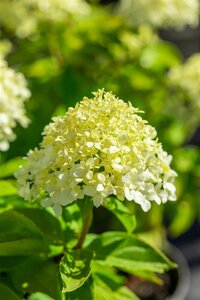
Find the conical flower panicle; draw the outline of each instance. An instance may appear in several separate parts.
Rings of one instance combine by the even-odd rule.
[[[96,208],[101,205],[105,197],[113,195],[120,200],[134,201],[140,205],[145,212],[151,208],[151,202],[155,201],[159,204],[168,200],[176,200],[174,181],[176,174],[170,167],[171,157],[162,148],[156,137],[156,130],[138,115],[139,111],[129,103],[128,104],[117,98],[110,92],[98,90],[92,99],[85,97],[73,108],[69,108],[64,117],[53,117],[53,122],[46,126],[43,133],[44,137],[39,149],[31,150],[26,158],[27,164],[19,169],[17,176],[19,187],[19,194],[27,200],[40,199],[42,205],[46,207],[53,206],[57,215],[61,214],[63,207],[78,199],[82,199],[86,196],[90,196]]]

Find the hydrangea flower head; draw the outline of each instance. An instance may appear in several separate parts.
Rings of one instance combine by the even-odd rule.
[[[168,77],[170,86],[176,89],[180,89],[180,91],[185,94],[188,101],[198,112],[199,114],[200,106],[200,54],[194,54],[183,64],[175,67],[170,70]]]
[[[125,16],[133,25],[137,26],[144,23],[149,24],[155,27],[162,28],[166,28],[170,27],[174,28],[181,29],[188,25],[195,27],[199,24],[199,0],[142,0],[138,1],[130,0],[121,0],[119,7],[119,13]]]
[[[52,22],[53,24],[57,22],[62,22],[73,17],[79,17],[88,13],[89,9],[89,5],[83,0],[45,0],[41,1],[37,0],[16,0],[8,1],[10,0],[0,1],[0,11],[4,11],[4,14],[0,14],[0,27],[2,25],[10,30],[14,31],[17,36],[21,38],[25,38],[30,36],[37,31],[40,26],[40,22]]]
[[[171,157],[162,148],[156,137],[156,130],[138,115],[138,109],[134,108],[130,103],[126,103],[116,97],[110,92],[98,90],[92,99],[86,97],[73,108],[69,108],[64,117],[53,117],[53,122],[46,126],[43,133],[44,137],[39,149],[32,150],[28,153],[27,164],[19,169],[17,176],[19,187],[19,194],[27,200],[42,199],[41,204],[46,207],[52,206],[58,216],[62,213],[62,206],[67,205],[78,199],[84,199],[85,195],[90,197],[96,207],[100,206],[106,197],[112,195],[122,201],[126,199],[138,203],[145,212],[150,209],[152,200],[159,204],[168,200],[176,200],[175,189],[173,182],[176,174],[170,167]]]
[[[13,141],[16,137],[13,131],[18,122],[21,126],[25,127],[28,125],[29,121],[25,114],[24,102],[30,97],[30,91],[28,90],[26,81],[23,75],[14,71],[14,70],[8,67],[7,63],[4,59],[0,58],[0,151],[4,151],[8,150],[9,146],[9,142]]]

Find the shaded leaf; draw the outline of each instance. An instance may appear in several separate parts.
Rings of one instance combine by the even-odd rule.
[[[37,226],[29,219],[23,215],[16,211],[12,210],[0,214],[0,256],[25,256],[30,255],[36,253],[48,253],[48,247],[43,237],[41,232]]]
[[[103,206],[114,214],[120,221],[128,232],[132,232],[135,228],[136,224],[136,219],[135,217],[125,205],[124,202],[121,201],[114,197],[108,197],[104,199]]]
[[[25,256],[9,256],[7,257],[3,256],[1,257],[0,255],[0,272],[9,270],[13,268],[14,268],[22,263],[27,257]]]
[[[84,199],[79,199],[77,202],[78,207],[79,205],[80,213],[83,219],[90,213],[94,206],[92,201],[90,197],[85,196]]]
[[[59,295],[61,294],[58,277],[58,269],[55,263],[51,260],[47,260],[44,258],[37,256],[33,256],[28,258],[24,263],[14,269],[11,270],[10,273],[11,278],[17,290],[23,289],[23,294],[27,293],[32,294],[32,293],[41,292],[48,295],[54,299],[60,300],[61,296]]]
[[[20,208],[14,210],[25,216],[35,224],[40,230],[44,236],[48,241],[51,244],[63,244],[64,242],[64,238],[62,230],[59,222],[58,219],[46,211],[47,210],[36,208]]]
[[[170,234],[174,236],[175,237],[179,236],[188,230],[192,225],[195,218],[195,211],[193,207],[193,203],[190,203],[191,199],[191,195],[189,195],[185,194],[183,200],[178,203],[177,204],[175,208],[173,208],[174,212],[174,216],[171,222],[169,229]],[[184,214],[184,219],[183,217]]]
[[[0,284],[0,299],[11,300],[20,300],[20,298],[7,286],[1,283]]]
[[[64,234],[66,238],[67,246],[68,248],[72,248],[76,245],[82,229],[82,221],[79,207],[78,206],[76,203],[72,203],[72,204],[65,207],[64,207],[62,216],[64,221],[63,224],[64,230]]]
[[[72,292],[67,292],[65,295],[65,300],[94,300],[93,293],[93,283],[92,276],[89,276],[89,277],[81,287],[77,289]]]
[[[45,246],[42,242],[42,240],[29,238],[31,239],[25,238],[27,239],[21,239],[16,241],[12,241],[1,243],[0,244],[0,256],[13,256],[20,255],[27,256],[38,253],[42,253],[47,252],[46,244]]]

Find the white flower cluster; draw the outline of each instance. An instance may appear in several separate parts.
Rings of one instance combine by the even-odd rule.
[[[18,123],[24,127],[28,126],[28,119],[25,114],[24,102],[30,97],[30,91],[28,90],[26,81],[23,75],[14,71],[13,69],[9,68],[6,61],[0,58],[0,151],[4,151],[8,150],[9,146],[9,142],[13,141],[16,137],[13,131],[17,124]]]
[[[29,0],[29,2],[36,6],[41,14],[42,19],[43,18],[47,18],[53,20],[64,20],[68,14],[74,15],[79,15],[77,16],[83,15],[89,11],[89,6],[86,1],[80,0],[45,0],[41,1],[37,0]]]
[[[20,168],[16,175],[18,180],[19,188],[19,195],[30,201],[37,199],[42,200],[41,204],[46,207],[52,206],[57,215],[62,214],[62,207],[86,196],[90,196],[96,208],[102,203],[104,198],[110,195],[114,195],[120,200],[128,200],[140,204],[144,211],[150,210],[152,200],[159,204],[164,203],[168,200],[176,200],[174,181],[176,174],[170,167],[171,157],[163,150],[161,144],[157,142],[155,129],[149,125],[137,113],[137,109],[117,98],[110,92],[104,92],[104,90],[98,90],[92,99],[85,98],[73,108],[69,108],[64,117],[54,117],[52,123],[45,127],[43,140],[39,149],[29,151],[26,165]]]
[[[197,26],[199,22],[199,0],[141,0],[137,1],[133,0],[121,0],[118,10],[119,13],[127,17],[127,18],[133,25],[137,26],[144,23],[149,24],[155,27],[161,28],[174,27],[180,29],[187,25],[193,26]]]
[[[89,5],[85,1],[81,0],[42,0],[44,1],[36,0],[16,0],[8,1],[10,0],[5,0],[0,2],[0,11],[4,13],[0,13],[0,24],[11,30],[14,30],[17,36],[21,38],[27,37],[34,33],[37,29],[39,25],[40,21],[60,22],[65,21],[69,16],[78,17],[85,14],[89,12]]]
[[[168,75],[169,82],[169,86],[174,88],[182,93],[181,95],[183,99],[184,100],[192,106],[200,116],[200,54],[195,54],[189,58],[186,62],[186,63],[178,66],[171,69]]]

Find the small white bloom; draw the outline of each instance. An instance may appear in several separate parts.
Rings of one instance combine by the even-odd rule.
[[[44,207],[48,207],[52,205],[53,202],[51,198],[45,198],[47,199],[43,199],[41,202],[41,205]]]
[[[94,206],[98,208],[101,204],[103,200],[103,197],[99,194],[97,195],[94,197],[93,196],[93,200]]]
[[[104,183],[105,181],[105,175],[101,173],[98,173],[97,177],[99,182]]]
[[[94,143],[92,142],[87,142],[87,146],[90,148],[94,146]]]
[[[113,146],[111,146],[109,150],[109,152],[113,154],[118,152],[119,150],[117,147]]]
[[[98,184],[96,189],[98,192],[102,192],[104,190],[104,186],[102,184]]]
[[[58,204],[54,204],[53,206],[53,210],[54,210],[56,216],[58,217],[62,215],[62,206]]]

